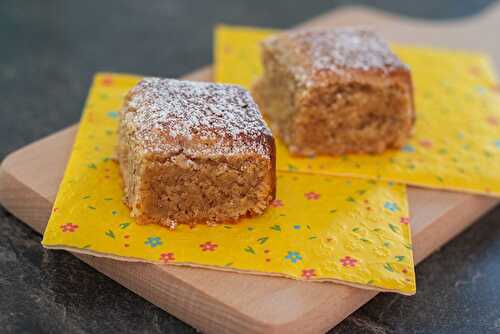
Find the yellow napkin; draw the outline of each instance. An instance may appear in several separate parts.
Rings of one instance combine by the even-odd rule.
[[[487,57],[480,54],[425,48],[408,47],[393,45],[393,49],[411,68],[414,82],[417,117],[416,130],[412,139],[399,151],[392,151],[378,156],[362,155],[351,155],[335,158],[323,156],[314,159],[291,157],[284,144],[279,142],[277,146],[277,166],[279,170],[350,176],[389,180],[426,187],[500,196],[500,87],[495,82],[493,71]],[[262,71],[260,61],[260,41],[276,31],[244,27],[219,26],[215,33],[215,80],[219,82],[236,83],[249,88]]]
[[[208,267],[216,269],[247,272],[266,275],[274,275],[313,281],[334,281],[362,287],[411,294],[415,293],[415,279],[405,186],[387,182],[279,172],[277,198],[263,216],[244,220],[237,225],[202,226],[190,227],[183,225],[172,231],[156,225],[137,225],[129,215],[129,210],[122,202],[122,183],[117,164],[111,159],[116,143],[117,116],[125,93],[138,81],[140,77],[115,74],[98,74],[90,91],[72,153],[42,242],[45,247],[57,248],[126,260]]]

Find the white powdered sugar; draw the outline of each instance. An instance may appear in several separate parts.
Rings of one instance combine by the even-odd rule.
[[[311,71],[325,71],[344,72],[351,69],[367,71],[372,69],[376,69],[386,72],[391,69],[407,67],[392,52],[387,44],[373,31],[361,28],[333,28],[329,29],[319,29],[299,30],[278,35],[267,42],[269,47],[278,49],[283,59],[287,60],[292,64],[283,64],[290,67],[295,74],[302,79],[306,79],[311,75]],[[303,61],[292,61],[293,58],[303,58]]]
[[[251,151],[259,153],[268,153],[263,137],[271,136],[271,132],[265,124],[257,107],[250,95],[245,89],[235,85],[226,85],[211,83],[155,78],[144,78],[131,92],[129,100],[125,102],[123,120],[133,125],[136,137],[143,142],[145,147],[159,152],[176,148],[186,151],[190,150],[205,154],[234,154]]]

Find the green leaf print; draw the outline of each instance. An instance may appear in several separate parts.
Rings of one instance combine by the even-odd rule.
[[[97,169],[97,167],[95,163],[91,163],[87,165],[88,168],[93,169]]]
[[[448,150],[444,148],[441,148],[438,152],[439,154],[444,155],[448,153]]]
[[[270,238],[266,237],[262,237],[258,239],[257,238],[257,242],[262,245],[263,244]]]
[[[397,258],[395,259],[399,262],[403,261],[405,258],[405,256],[399,255],[394,257]]]
[[[384,267],[387,271],[394,272],[394,270],[390,263],[386,263],[385,262]]]
[[[281,232],[281,226],[277,224],[274,225],[269,228],[273,230],[275,231],[280,232]]]
[[[398,233],[399,235],[399,229],[396,225],[389,223],[388,225],[390,228],[394,233]]]
[[[114,239],[115,237],[115,235],[112,230],[107,230],[109,231],[105,232],[105,236],[106,235],[109,237]]]
[[[119,224],[119,227],[122,229],[128,228],[127,227],[131,224],[127,222]]]
[[[243,250],[247,252],[255,255],[256,254],[254,249],[250,246],[248,246]]]
[[[356,201],[352,196],[350,196],[346,198],[346,201],[353,203],[357,202]]]
[[[358,227],[356,227],[352,229],[353,232],[357,232],[361,229]]]

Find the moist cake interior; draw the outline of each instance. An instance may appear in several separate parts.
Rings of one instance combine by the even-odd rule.
[[[146,212],[149,219],[154,220],[161,224],[170,225],[174,222],[191,224],[197,222],[217,223],[234,221],[241,216],[250,216],[261,213],[267,207],[270,182],[264,181],[269,164],[266,160],[253,160],[242,157],[229,158],[221,157],[216,160],[210,159],[191,159],[183,154],[179,154],[167,160],[155,158],[147,163],[138,191],[143,206],[140,210]]]
[[[407,129],[411,126],[410,119],[404,111],[410,109],[409,100],[403,87],[396,83],[381,88],[373,85],[357,83],[349,83],[314,89],[310,91],[307,98],[298,101],[298,111],[293,120],[291,131],[294,133],[294,139],[305,151],[309,149],[317,154],[342,154],[355,152],[368,153],[380,153],[389,148],[401,147],[407,139]]]
[[[135,197],[126,199],[126,203],[136,203],[132,210],[133,215],[138,218],[138,223],[145,224],[154,223],[173,228],[178,224],[188,224],[205,223],[209,224],[234,222],[240,217],[257,215],[263,212],[269,203],[269,194],[273,192],[269,169],[270,165],[268,160],[253,156],[247,156],[208,158],[191,158],[181,153],[170,157],[158,155],[148,155],[144,160],[129,156],[135,154],[125,147],[119,151],[124,155],[121,160],[131,165],[124,165],[122,170],[126,193]],[[134,161],[142,161],[142,165],[138,166]]]

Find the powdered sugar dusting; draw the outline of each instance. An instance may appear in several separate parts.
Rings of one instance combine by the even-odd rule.
[[[137,86],[132,89],[125,104],[122,117],[124,121],[134,126],[135,136],[149,149],[156,151],[175,150],[192,151],[192,153],[236,154],[251,151],[265,154],[268,150],[262,137],[271,135],[249,93],[239,86],[169,79],[151,78],[144,78]]]
[[[289,59],[300,53],[305,58],[303,63],[298,62],[289,64],[297,75],[303,79],[310,75],[310,71],[321,71],[326,70],[340,72],[351,69],[364,70],[378,69],[386,72],[391,69],[406,67],[390,49],[386,43],[373,31],[361,28],[335,28],[333,29],[318,29],[302,30],[281,34],[269,40],[268,45],[277,48],[283,47],[280,41],[287,40],[285,50],[279,50],[283,55],[283,59]]]

